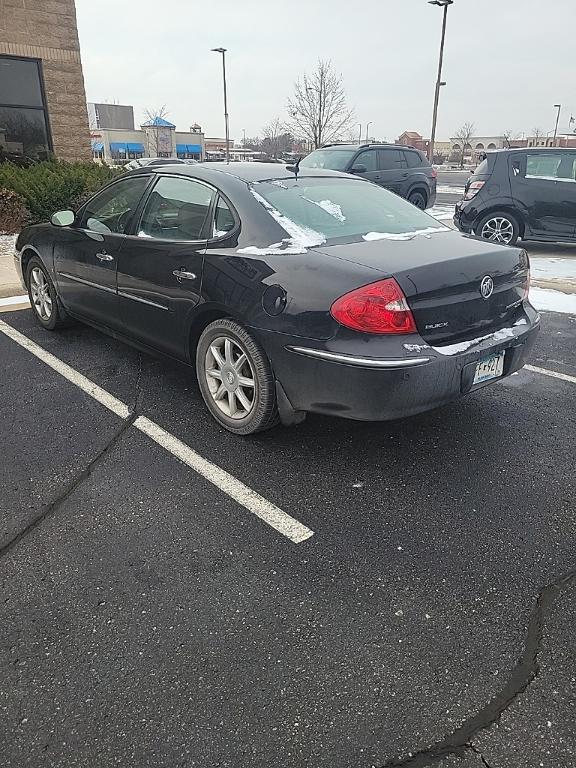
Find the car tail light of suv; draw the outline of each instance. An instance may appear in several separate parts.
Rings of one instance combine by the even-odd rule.
[[[464,198],[466,200],[470,200],[474,198],[486,183],[485,181],[475,181],[470,183],[470,184],[466,191]]]
[[[407,334],[416,332],[416,324],[403,292],[394,278],[389,278],[359,288],[344,295],[335,301],[331,308],[331,315],[339,323],[348,328],[366,333],[379,334]]]

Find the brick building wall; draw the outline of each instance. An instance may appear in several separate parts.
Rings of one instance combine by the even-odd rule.
[[[81,61],[74,0],[0,0],[0,54],[39,59],[41,60],[54,155],[61,159],[70,160],[92,160],[84,83]]]

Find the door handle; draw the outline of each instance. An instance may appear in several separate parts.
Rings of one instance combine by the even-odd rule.
[[[183,279],[192,280],[196,279],[196,274],[186,270],[184,267],[173,271],[173,275],[179,280]]]
[[[114,257],[104,252],[100,252],[102,253],[96,253],[96,258],[100,260],[101,261],[112,261]]]

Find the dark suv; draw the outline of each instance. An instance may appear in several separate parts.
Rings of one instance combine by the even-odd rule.
[[[576,234],[576,149],[546,148],[503,149],[489,154],[466,183],[464,199],[457,204],[454,219],[456,226],[462,231],[472,233],[486,239],[512,245],[520,238],[541,241],[574,241]]]
[[[436,172],[424,154],[415,148],[396,145],[371,143],[362,145],[338,144],[326,145],[303,158],[300,167],[329,169],[355,174],[382,186],[403,197],[421,209],[433,206],[436,198]]]

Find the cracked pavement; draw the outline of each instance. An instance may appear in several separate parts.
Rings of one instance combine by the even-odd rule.
[[[219,430],[206,414],[188,368],[146,356],[80,325],[55,335],[37,329],[25,311],[1,315],[8,323],[309,526],[316,534],[303,544],[292,545],[155,444],[0,334],[2,454],[0,469],[0,744],[3,768],[219,767],[366,768],[398,765],[476,768],[572,768],[576,765],[574,620],[576,445],[575,385],[526,371],[447,408],[400,423],[379,426],[312,417],[299,427],[240,440]],[[576,376],[576,320],[547,314],[532,364]]]

